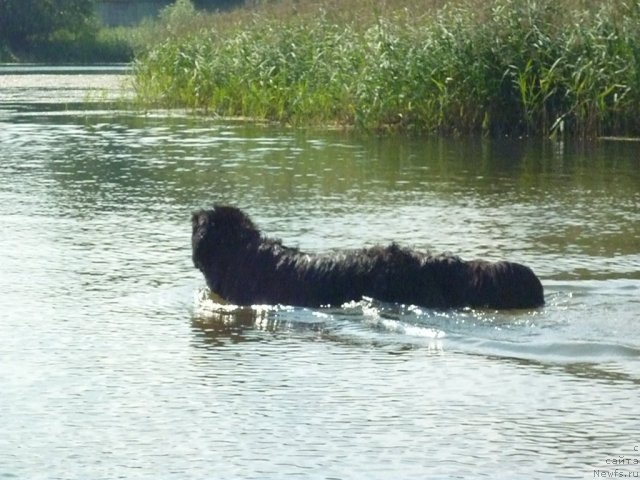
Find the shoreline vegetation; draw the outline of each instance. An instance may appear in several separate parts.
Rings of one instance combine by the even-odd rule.
[[[197,10],[189,0],[177,0],[155,19],[135,27],[103,28],[93,38],[96,43],[76,41],[76,48],[90,50],[95,61],[120,61],[133,58],[134,86],[137,104],[144,108],[185,108],[223,117],[246,118],[295,126],[330,126],[375,132],[390,131],[452,135],[521,136],[590,138],[594,137],[640,137],[640,0],[631,0],[389,0],[303,0],[247,1],[245,7],[214,13]]]
[[[378,3],[370,0],[282,1],[205,17],[190,9],[187,1],[178,0],[166,22],[163,41],[138,56],[134,64],[135,88],[139,101],[148,106],[190,108],[221,116],[253,118],[297,126],[332,125],[372,131],[400,131],[426,133],[537,136],[566,135],[581,138],[604,136],[637,136],[640,132],[640,1],[533,0],[462,0],[442,1],[392,0]]]

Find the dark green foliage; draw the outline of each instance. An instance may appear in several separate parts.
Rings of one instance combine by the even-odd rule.
[[[95,26],[94,9],[94,0],[0,0],[0,42],[7,44],[11,48],[22,50],[48,41],[54,33],[59,32],[63,35],[72,36],[76,38],[91,36]]]
[[[238,7],[244,5],[244,0],[194,0],[193,3],[195,7],[212,11],[221,11],[226,10],[230,8]]]
[[[132,41],[129,34],[121,29],[100,29],[95,14],[95,0],[0,0],[0,59],[11,61],[42,61],[59,63],[114,62],[130,61],[133,57]]]

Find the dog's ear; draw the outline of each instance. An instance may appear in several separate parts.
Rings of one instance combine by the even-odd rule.
[[[211,224],[210,213],[204,210],[199,210],[192,213],[192,217],[191,221],[192,225],[192,233],[195,233],[197,229]]]

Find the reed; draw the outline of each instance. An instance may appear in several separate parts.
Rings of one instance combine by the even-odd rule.
[[[595,3],[577,0],[461,0],[445,2],[347,0],[343,2],[274,2],[225,14],[203,15],[194,11],[165,21],[163,41],[138,57],[135,63],[135,84],[139,100],[148,105],[202,109],[222,116],[239,116],[276,121],[293,125],[345,125],[370,130],[387,129],[454,134],[481,133],[493,135],[553,135],[562,132],[579,136],[640,135],[640,1],[617,0]]]

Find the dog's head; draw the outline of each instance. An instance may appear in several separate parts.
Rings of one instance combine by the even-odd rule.
[[[222,260],[231,260],[235,254],[245,249],[260,239],[260,233],[249,217],[236,207],[215,204],[213,209],[195,211],[192,215],[192,258],[195,267],[202,270],[213,262],[218,263]]]

